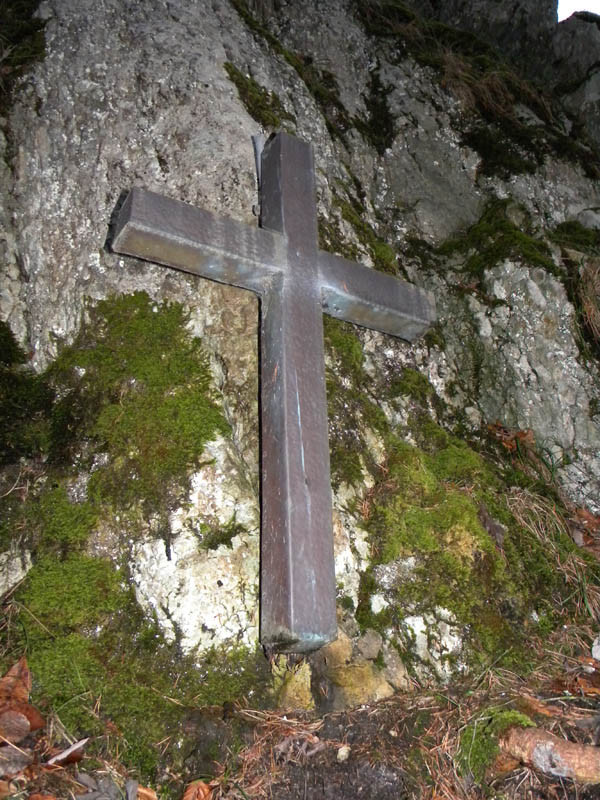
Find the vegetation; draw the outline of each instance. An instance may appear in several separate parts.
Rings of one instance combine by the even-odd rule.
[[[457,669],[483,669],[490,663],[527,672],[532,666],[527,644],[543,624],[545,632],[560,626],[565,610],[586,615],[588,607],[598,610],[598,599],[591,589],[598,567],[578,551],[558,510],[560,502],[555,493],[549,501],[537,493],[549,477],[532,452],[530,460],[524,444],[520,458],[505,464],[505,456],[487,458],[434,422],[445,415],[444,405],[425,376],[410,367],[384,380],[365,371],[363,349],[354,327],[328,318],[325,329],[327,351],[335,369],[327,371],[332,475],[334,484],[366,485],[353,510],[368,535],[371,565],[362,575],[355,617],[364,631],[370,628],[380,631],[387,641],[395,641],[407,666],[430,669],[432,664],[422,664],[415,648],[414,635],[404,622],[408,618],[452,620],[462,639],[460,653],[440,650],[440,664]],[[393,429],[380,409],[383,400],[406,422]],[[382,590],[377,571],[386,565],[399,576]],[[372,602],[383,593],[386,604]],[[380,442],[374,452],[372,440]]]
[[[462,732],[458,757],[462,773],[473,777],[478,784],[483,783],[488,769],[493,766],[495,760],[499,754],[498,738],[511,726],[533,727],[534,723],[529,717],[517,711],[500,708],[487,708],[484,714],[471,721]]]
[[[64,350],[48,372],[51,382],[62,387],[52,414],[50,460],[58,463],[71,460],[82,440],[88,440],[91,453],[105,452],[109,463],[94,470],[88,489],[89,497],[127,507],[142,498],[147,510],[163,513],[174,491],[186,491],[181,481],[190,468],[199,464],[205,443],[218,433],[227,434],[228,427],[212,396],[210,371],[199,340],[192,338],[185,329],[185,313],[179,304],[155,305],[145,293],[140,293],[101,301],[92,309],[73,346]]]
[[[259,38],[267,43],[275,53],[283,58],[296,72],[305,85],[319,107],[325,120],[328,130],[332,136],[343,140],[346,132],[351,126],[351,121],[346,110],[339,97],[339,91],[335,77],[331,72],[319,68],[314,64],[312,59],[293,52],[284,47],[279,41],[251,12],[245,0],[230,0],[233,6],[247,25]]]
[[[550,99],[506,64],[498,52],[472,34],[430,19],[423,19],[399,0],[367,0],[356,4],[356,13],[369,35],[378,37],[388,44],[388,58],[398,61],[410,56],[423,65],[433,69],[443,87],[452,92],[461,103],[465,115],[459,123],[464,144],[476,150],[482,157],[480,173],[507,178],[513,174],[534,172],[547,154],[575,161],[592,179],[600,176],[600,156],[586,141],[565,134],[556,120]],[[529,108],[535,117],[526,120],[517,110],[519,105]]]
[[[485,270],[508,258],[519,258],[532,267],[540,267],[554,274],[558,271],[552,259],[548,245],[543,240],[523,231],[509,216],[509,210],[515,208],[511,201],[495,199],[489,202],[478,222],[471,226],[464,235],[448,240],[437,249],[439,254],[449,256],[459,253],[465,253],[465,259],[461,270],[480,280]]]
[[[581,333],[580,349],[584,358],[591,357],[597,359],[600,355],[600,230],[587,228],[575,220],[567,220],[550,232],[550,238],[561,247],[563,254],[563,263],[565,267],[564,283],[568,296],[575,309]]]
[[[43,60],[45,53],[44,21],[34,16],[41,0],[3,0],[0,4],[0,113],[5,113],[10,103],[11,92],[15,81],[27,68],[37,61]]]
[[[296,121],[294,116],[286,111],[278,96],[274,93],[261,86],[250,76],[243,73],[230,62],[226,62],[224,66],[231,81],[236,85],[240,98],[249,114],[262,126],[269,131],[274,131],[282,129],[292,133],[287,123],[291,122],[295,126]]]
[[[33,374],[7,326],[0,327],[0,402],[2,406],[0,495],[0,538],[4,548],[18,541],[31,551],[34,563],[26,578],[4,602],[5,620],[0,627],[0,669],[5,670],[25,652],[35,678],[33,700],[46,715],[54,713],[72,737],[94,736],[91,752],[101,758],[118,752],[122,762],[145,783],[154,782],[164,760],[183,771],[186,755],[171,734],[193,708],[236,700],[252,689],[255,698],[270,692],[270,676],[262,654],[241,647],[223,648],[198,658],[181,654],[177,642],[167,643],[154,621],[145,618],[136,601],[128,573],[127,542],[141,534],[141,519],[164,520],[156,529],[168,538],[167,513],[186,491],[189,472],[200,464],[206,441],[229,430],[214,397],[207,360],[200,341],[188,334],[186,313],[179,303],[154,303],[144,292],[106,299],[88,307],[85,321],[73,344],[62,349],[56,361],[41,375]],[[91,554],[99,531],[108,530],[121,541],[122,561]],[[242,529],[234,519],[220,531],[207,531],[204,547],[226,543]]]
[[[54,398],[54,392],[45,379],[37,375],[26,366],[27,356],[17,343],[7,323],[0,322],[0,466],[13,462],[21,456],[31,458],[45,450],[48,436],[47,411]]]
[[[383,86],[378,69],[370,73],[369,93],[365,98],[367,117],[355,116],[353,120],[354,126],[375,149],[381,157],[392,144],[396,135],[395,119],[389,108],[387,97],[393,90],[392,86]]]

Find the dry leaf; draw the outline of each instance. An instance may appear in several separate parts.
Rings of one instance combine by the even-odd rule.
[[[0,748],[0,777],[11,778],[21,773],[33,760],[33,753],[29,750],[24,750],[12,745],[8,745]]]
[[[595,532],[600,531],[600,516],[596,516],[583,507],[581,507],[576,509],[575,514],[578,522],[585,527],[585,530]]]
[[[189,784],[184,793],[182,800],[204,800],[211,797],[212,791],[211,787],[203,781],[199,780]]]
[[[18,787],[10,781],[0,780],[0,799],[12,797],[18,792]]]
[[[43,766],[54,765],[64,765],[77,762],[81,760],[83,756],[83,751],[85,746],[89,740],[89,736],[75,743],[68,748],[56,754],[47,760]]]
[[[57,798],[56,797],[52,795],[48,795],[44,794],[34,793],[29,796],[28,800],[57,800]]]
[[[597,681],[591,680],[587,678],[579,675],[576,679],[576,683],[579,690],[584,696],[595,696],[600,695],[600,686],[597,685]]]
[[[138,800],[158,800],[157,796],[154,790],[150,788],[138,787],[137,796]]]
[[[27,704],[32,683],[31,676],[25,657],[22,657],[15,665],[14,664],[0,681],[0,704],[16,702]]]
[[[6,740],[13,743],[18,743],[30,732],[42,728],[46,721],[34,707],[24,703],[12,703],[0,710],[0,735]]]
[[[8,709],[0,713],[0,735],[5,740],[12,743],[19,743],[30,731],[30,725],[26,716],[16,710]]]

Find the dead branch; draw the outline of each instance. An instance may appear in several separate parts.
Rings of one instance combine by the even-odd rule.
[[[564,740],[546,731],[534,727],[526,728],[514,726],[508,729],[499,739],[499,744],[502,754],[552,776],[570,778],[582,784],[600,784],[600,749],[591,745],[579,744]]]

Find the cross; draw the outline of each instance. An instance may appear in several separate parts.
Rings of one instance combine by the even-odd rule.
[[[261,302],[260,360],[261,394],[261,580],[260,635],[262,643],[278,652],[310,652],[337,638],[332,514],[322,313],[409,340],[418,337],[435,318],[434,303],[429,293],[392,277],[319,249],[312,146],[283,132],[269,139],[262,152],[260,188],[261,205],[260,228],[254,228],[139,188],[132,188],[119,212],[112,244],[112,250],[256,292]]]

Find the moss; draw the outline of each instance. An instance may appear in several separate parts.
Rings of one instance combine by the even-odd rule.
[[[0,321],[0,365],[7,367],[14,366],[25,363],[27,358],[25,353],[16,340],[8,324],[5,322]]]
[[[369,253],[374,263],[375,269],[394,275],[398,275],[398,264],[396,251],[382,239],[362,217],[364,210],[357,200],[349,201],[343,200],[338,196],[334,194],[334,202],[340,209],[342,216],[353,228],[357,237]]]
[[[372,567],[362,575],[357,615],[360,625],[403,636],[403,621],[406,616],[435,616],[438,608],[449,609],[463,633],[465,645],[460,659],[477,670],[495,660],[507,667],[528,668],[527,632],[531,624],[527,620],[532,609],[554,608],[567,601],[573,590],[557,572],[554,557],[530,531],[517,526],[505,502],[506,484],[498,470],[461,440],[456,439],[423,415],[417,447],[408,444],[390,432],[386,437],[386,458],[384,475],[369,493],[367,513],[363,523],[369,537]],[[399,564],[399,582],[387,586],[385,593],[388,606],[376,615],[371,609],[371,596],[378,591],[375,575],[379,564]],[[506,528],[502,550],[482,523],[481,506]],[[555,545],[566,559],[570,544],[561,540]],[[553,614],[553,626],[560,623],[559,615]]]
[[[369,430],[381,433],[388,428],[384,414],[370,395],[372,381],[363,368],[363,349],[354,327],[331,317],[324,316],[324,333],[326,350],[335,364],[336,369],[326,368],[332,485],[336,488],[341,484],[357,485],[363,481],[363,468],[376,469],[366,443],[365,434]],[[344,377],[345,384],[340,386],[340,372]]]
[[[211,392],[209,364],[200,344],[186,329],[186,315],[178,303],[153,303],[145,293],[110,298],[87,309],[87,320],[72,345],[65,348],[43,376],[33,376],[22,363],[25,357],[8,333],[3,338],[4,366],[15,378],[5,402],[39,410],[46,427],[45,448],[30,449],[25,432],[32,421],[20,418],[11,435],[11,458],[21,459],[26,489],[3,498],[3,542],[25,538],[34,556],[34,566],[12,597],[14,612],[0,633],[3,669],[26,652],[34,677],[34,701],[47,713],[54,712],[75,738],[92,735],[91,756],[116,756],[146,784],[154,783],[165,764],[186,775],[178,742],[185,708],[242,699],[247,691],[268,698],[270,681],[263,655],[242,648],[224,649],[200,657],[182,655],[176,644],[167,643],[152,620],[144,618],[130,585],[125,555],[122,565],[88,554],[91,533],[117,515],[129,538],[136,535],[140,504],[152,518],[163,518],[184,489],[190,469],[200,463],[206,440],[229,430]],[[241,530],[234,520],[220,532],[225,540]],[[75,501],[87,487],[87,498]],[[36,398],[41,386],[44,404]]]
[[[4,0],[0,5],[0,68],[2,75],[0,79],[0,113],[5,113],[10,103],[11,93],[16,79],[24,73],[33,63],[43,60],[45,53],[44,21],[34,16],[41,0]]]
[[[13,463],[22,457],[27,458],[44,455],[48,443],[49,427],[48,411],[53,401],[53,392],[44,377],[37,375],[25,366],[28,357],[16,341],[7,323],[0,322],[0,465]]]
[[[365,103],[367,111],[367,117],[354,117],[354,124],[357,129],[376,150],[381,157],[391,145],[395,138],[396,133],[395,118],[391,113],[387,99],[388,95],[393,91],[393,86],[383,86],[378,69],[370,73],[369,92],[365,99]]]
[[[507,179],[512,175],[534,173],[543,162],[543,150],[523,146],[522,135],[517,138],[515,132],[512,137],[498,125],[480,123],[467,128],[461,138],[461,144],[475,150],[480,155],[482,160],[478,170],[479,174]]]
[[[233,538],[247,531],[244,526],[236,521],[234,514],[230,521],[224,525],[218,525],[212,526],[205,524],[201,526],[201,539],[200,543],[202,548],[208,550],[215,550],[224,545],[232,549],[232,542]]]
[[[446,348],[446,341],[441,323],[436,323],[431,326],[425,334],[423,340],[429,350],[435,348],[444,351]]]
[[[215,649],[202,657],[182,656],[175,644],[168,644],[154,623],[145,620],[123,575],[110,561],[80,554],[71,554],[61,561],[47,556],[39,560],[15,595],[20,627],[13,628],[3,665],[10,663],[12,652],[26,652],[34,678],[33,700],[44,713],[54,712],[73,737],[95,736],[87,755],[117,758],[144,783],[155,783],[162,765],[169,763],[174,772],[186,769],[181,762],[180,733],[186,713],[193,708],[240,700],[251,691],[257,704],[270,699],[270,676],[263,654],[240,647]]]
[[[548,244],[519,229],[508,216],[509,200],[492,200],[486,207],[480,219],[461,236],[447,241],[438,248],[438,253],[448,256],[458,252],[464,253],[466,257],[461,270],[481,279],[485,270],[508,258],[517,258],[534,267],[540,267],[554,274],[558,271],[552,260]]]
[[[353,598],[348,595],[343,595],[338,601],[340,606],[345,610],[353,612],[355,608],[355,604]]]
[[[241,100],[249,114],[262,126],[268,130],[285,130],[289,132],[294,132],[285,122],[292,122],[295,128],[296,121],[295,116],[286,111],[278,96],[273,92],[269,92],[266,88],[257,83],[252,77],[243,73],[230,62],[225,62],[224,67],[230,79],[236,86]]]
[[[102,301],[90,309],[88,322],[84,325],[73,346],[65,348],[50,370],[52,380],[63,387],[60,398],[53,411],[51,458],[56,461],[70,461],[83,440],[90,441],[94,452],[103,451],[108,454],[109,462],[93,471],[88,488],[89,497],[125,508],[142,500],[147,510],[163,512],[174,491],[185,489],[187,471],[199,464],[205,444],[218,433],[227,434],[228,427],[212,396],[210,371],[200,341],[190,336],[185,327],[186,316],[181,305],[173,303],[154,304],[144,292]]]
[[[600,230],[588,228],[576,220],[569,220],[560,224],[550,232],[550,238],[559,245],[563,247],[569,248],[593,255],[600,255]]]
[[[49,556],[41,557],[28,574],[24,588],[19,593],[19,600],[38,622],[47,627],[51,626],[54,632],[72,631],[82,625],[98,625],[120,605],[120,574],[108,560],[87,556],[81,553],[70,553],[63,561]]]
[[[343,236],[335,219],[325,220],[320,217],[318,225],[319,245],[320,249],[338,254],[352,261],[360,261],[360,255],[358,247],[352,243],[347,243]]]
[[[562,248],[564,273],[562,277],[565,290],[575,310],[578,326],[576,339],[582,359],[586,361],[600,358],[600,306],[597,287],[600,273],[595,261],[600,257],[600,231],[586,227],[576,220],[567,220],[549,232],[549,237]],[[589,262],[570,252],[585,254],[590,257]]]
[[[433,387],[418,371],[409,369],[385,381],[365,372],[362,346],[355,327],[326,318],[325,335],[327,351],[335,369],[327,372],[333,485],[345,482],[363,485],[366,470],[375,482],[358,500],[354,509],[368,535],[371,565],[361,576],[355,615],[362,630],[372,628],[401,642],[410,656],[410,644],[403,620],[409,616],[436,617],[440,608],[449,610],[464,641],[460,663],[478,671],[491,665],[528,671],[531,652],[527,641],[538,632],[530,612],[545,614],[545,628],[562,624],[561,609],[574,607],[573,590],[556,568],[555,557],[531,531],[518,525],[505,502],[512,476],[440,426],[431,415],[443,413]],[[382,401],[402,406],[405,426],[392,428],[379,408]],[[385,564],[387,605],[377,613],[372,608],[372,595],[381,593],[377,575]],[[383,449],[374,462],[365,433],[376,432]],[[490,517],[505,527],[501,546],[484,523]],[[570,544],[558,536],[556,548],[566,560]],[[588,570],[586,580],[595,580]],[[457,656],[445,655],[449,662]]]
[[[463,775],[470,775],[479,783],[483,783],[488,768],[492,766],[499,753],[498,739],[511,727],[534,727],[534,722],[527,716],[517,711],[500,708],[491,708],[471,722],[466,726],[461,735],[458,757],[458,762]]]
[[[69,500],[64,486],[60,485],[46,491],[38,498],[32,498],[27,509],[27,515],[30,521],[30,527],[38,529],[34,543],[38,552],[44,554],[63,555],[68,552],[79,550],[85,546],[98,519],[98,510],[89,502],[74,503]]]
[[[305,57],[284,47],[279,41],[253,14],[244,0],[229,0],[246,24],[255,35],[267,43],[276,54],[280,56],[293,68],[304,83],[320,108],[330,135],[344,141],[344,136],[346,132],[352,125],[350,118],[339,96],[339,89],[333,73],[318,68],[310,57]]]
[[[385,608],[376,613],[372,610],[371,599],[377,590],[377,584],[372,569],[370,568],[361,574],[358,595],[358,602],[356,610],[355,617],[363,633],[370,629],[375,630],[387,636],[387,630],[394,620],[393,611],[391,608]]]
[[[428,379],[418,371],[411,368],[404,368],[400,376],[393,378],[390,384],[390,393],[393,397],[400,395],[412,397],[423,404],[434,395],[435,391]]]
[[[241,700],[246,693],[260,694],[268,679],[261,654],[254,655],[243,648],[213,651],[199,664],[181,656],[163,642],[158,631],[150,629],[142,632],[152,639],[150,651],[141,643],[106,634],[100,636],[96,642],[75,634],[41,645],[32,652],[29,660],[36,682],[33,698],[44,711],[54,710],[72,737],[97,735],[87,755],[115,756],[144,783],[156,783],[165,763],[186,774],[175,732],[181,730],[186,714],[193,708]],[[187,774],[187,780],[197,776]]]

